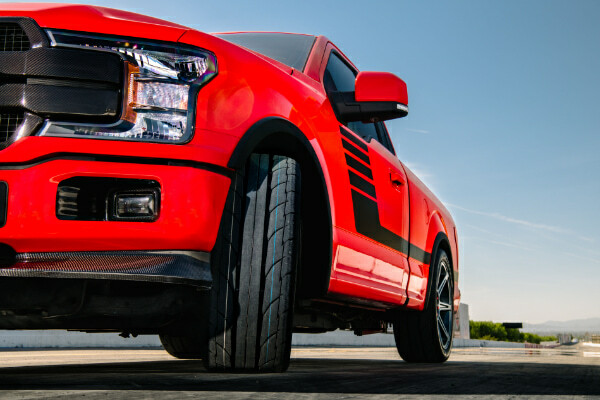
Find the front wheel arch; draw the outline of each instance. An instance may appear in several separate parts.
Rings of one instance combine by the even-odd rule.
[[[229,168],[237,170],[243,168],[250,155],[254,153],[277,155],[293,158],[300,166],[303,179],[302,202],[303,228],[303,238],[301,260],[303,261],[298,271],[298,277],[297,298],[315,298],[325,296],[329,288],[332,260],[332,219],[329,193],[320,159],[306,136],[298,127],[288,120],[280,117],[267,117],[253,124],[242,137],[233,152],[228,163]]]

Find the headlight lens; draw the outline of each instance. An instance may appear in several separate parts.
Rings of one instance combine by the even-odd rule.
[[[121,117],[118,122],[106,125],[48,121],[40,134],[48,136],[86,137],[144,141],[164,143],[178,143],[187,142],[191,137],[193,129],[196,93],[202,85],[217,74],[216,58],[212,53],[195,48],[158,44],[132,39],[101,37],[76,33],[48,30],[48,34],[54,46],[84,47],[104,51],[120,52],[125,61],[125,80]]]

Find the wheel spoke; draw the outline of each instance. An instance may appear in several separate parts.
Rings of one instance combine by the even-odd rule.
[[[451,304],[443,302],[440,301],[439,303],[438,310],[441,312],[448,311],[452,311]]]
[[[447,339],[450,337],[447,329],[441,317],[441,316],[438,315],[438,326],[441,327],[442,330],[444,334]],[[445,340],[444,343],[446,342]]]
[[[448,283],[449,276],[448,272],[444,269],[445,275],[437,290],[439,296],[441,293],[446,285],[447,281]]]

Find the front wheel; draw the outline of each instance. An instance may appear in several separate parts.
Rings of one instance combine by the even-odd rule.
[[[443,362],[447,360],[451,352],[454,321],[453,300],[453,282],[451,265],[447,253],[440,248],[431,266],[430,279],[433,279],[430,289],[430,298],[424,310],[419,312],[410,310],[401,311],[394,322],[394,336],[399,354],[406,362]]]
[[[300,166],[292,159],[280,156],[252,154],[244,170],[234,176],[217,243],[213,252],[213,285],[210,304],[207,366],[214,370],[238,370],[270,372],[281,372],[286,370],[290,361],[296,269],[299,255],[300,235]]]

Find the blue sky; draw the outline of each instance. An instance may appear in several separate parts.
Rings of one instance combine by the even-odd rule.
[[[362,70],[391,71],[406,80],[409,89],[410,116],[388,123],[399,158],[417,173],[449,207],[458,223],[461,252],[460,285],[464,301],[470,305],[471,319],[538,322],[600,316],[600,204],[600,1],[422,1],[203,1],[96,1],[92,3],[160,17],[207,32],[238,30],[287,31],[328,35]]]

